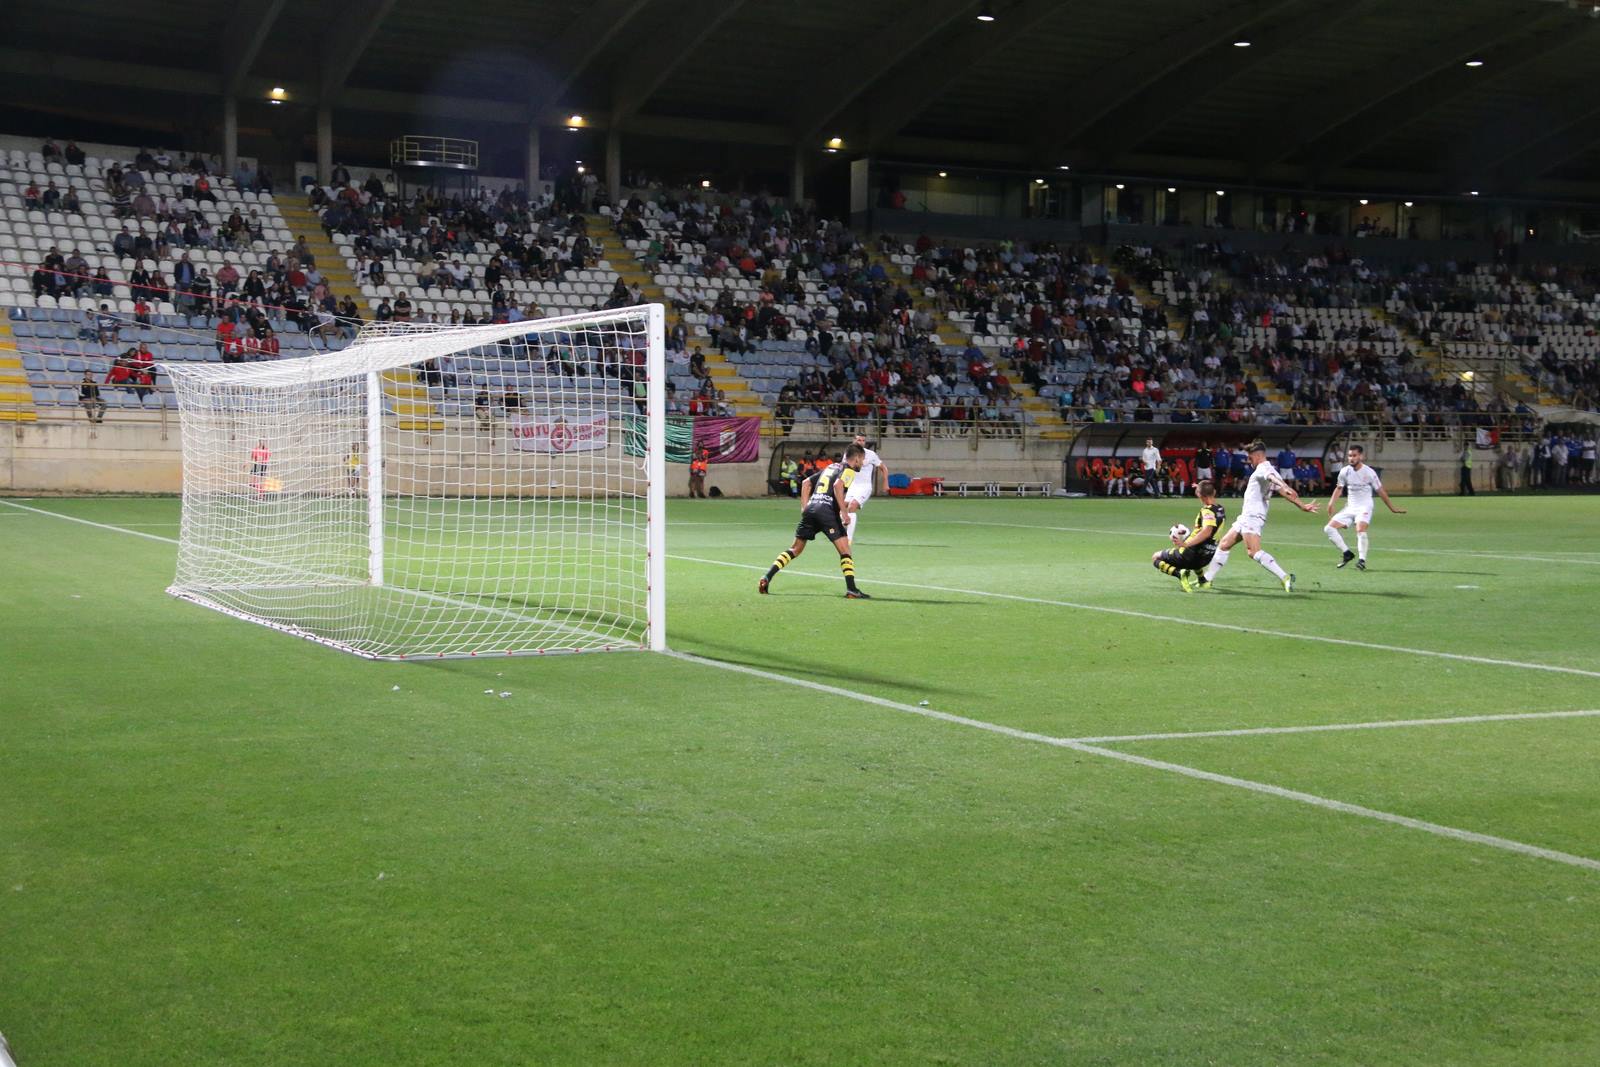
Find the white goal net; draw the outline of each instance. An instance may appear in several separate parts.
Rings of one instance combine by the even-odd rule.
[[[592,314],[472,327],[371,326],[345,351],[293,360],[231,364],[168,363],[181,414],[184,488],[178,566],[170,593],[218,610],[373,658],[457,657],[665,647],[664,478],[665,377],[662,308],[649,305]]]

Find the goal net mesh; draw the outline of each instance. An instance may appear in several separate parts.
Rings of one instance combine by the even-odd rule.
[[[277,362],[163,365],[175,386],[181,417],[184,472],[182,520],[174,595],[362,655],[381,658],[472,656],[664,647],[661,452],[665,381],[660,308],[647,306],[566,318],[473,327],[371,326],[344,352]]]

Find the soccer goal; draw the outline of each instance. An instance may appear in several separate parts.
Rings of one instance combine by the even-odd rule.
[[[362,656],[393,659],[665,648],[664,343],[662,308],[648,305],[589,314],[465,328],[391,324],[370,326],[344,351],[270,363],[163,363],[177,393],[183,445],[183,504],[177,571],[170,594]]]

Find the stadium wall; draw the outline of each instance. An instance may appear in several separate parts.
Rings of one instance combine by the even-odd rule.
[[[0,492],[17,494],[86,493],[178,493],[181,488],[182,467],[179,436],[174,424],[108,422],[91,428],[87,423],[49,422],[17,425],[0,433]],[[1024,448],[1013,440],[982,440],[975,449],[969,438],[923,440],[890,438],[880,445],[886,462],[893,473],[971,483],[1044,483],[1062,487],[1069,443],[1032,441]],[[1448,440],[1392,441],[1354,435],[1350,439],[1366,445],[1373,465],[1382,471],[1386,486],[1397,495],[1453,494],[1459,485],[1459,444]],[[758,462],[737,464],[712,464],[706,484],[733,498],[765,496],[772,465],[773,443],[764,440]],[[1495,488],[1497,454],[1491,450],[1474,450],[1474,483],[1481,491]],[[668,495],[687,496],[688,467],[675,465],[668,467]]]

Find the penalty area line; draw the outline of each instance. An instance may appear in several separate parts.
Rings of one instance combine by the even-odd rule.
[[[824,693],[854,701],[1020,740],[1041,744],[1290,801],[1325,810],[1406,828],[1451,840],[1475,844],[1574,867],[1600,872],[1600,860],[1491,835],[1431,822],[1282,787],[1107,748],[1075,739],[1054,737],[926,707],[920,707],[835,686],[679,651],[670,651],[665,654],[687,662]]]
[[[998,599],[1044,606],[1065,608],[1204,628],[1441,659],[1485,665],[1499,666],[1600,678],[1600,671],[1564,666],[1487,657],[1340,638],[1324,635],[1298,633],[1113,607],[999,592],[872,578],[867,584]],[[669,554],[669,559],[762,572],[766,569],[758,565],[673,554]],[[787,568],[783,573],[800,577],[838,581],[837,576]]]

